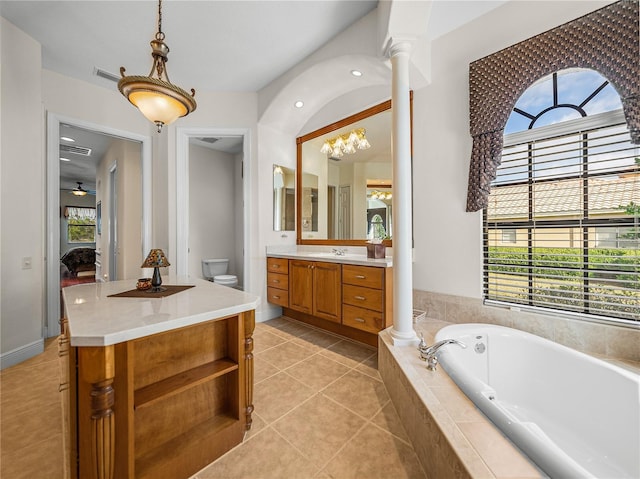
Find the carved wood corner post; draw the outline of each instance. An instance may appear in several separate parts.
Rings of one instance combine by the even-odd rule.
[[[104,347],[78,347],[78,360],[80,367],[81,380],[86,384],[81,388],[78,403],[79,412],[83,415],[78,419],[81,423],[80,444],[80,477],[90,479],[114,479],[115,445],[115,417],[113,409],[115,396],[113,386],[115,371],[113,346]]]
[[[253,340],[252,336],[255,326],[255,310],[245,312],[243,315],[245,340],[244,338],[245,351],[244,355],[245,367],[246,421],[246,430],[250,430],[252,423],[252,414],[254,410],[253,401],[253,380],[254,376],[253,353]]]

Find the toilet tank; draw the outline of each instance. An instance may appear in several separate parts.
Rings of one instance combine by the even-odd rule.
[[[204,277],[208,279],[212,279],[218,275],[223,275],[227,273],[229,259],[202,259],[201,263],[202,265],[202,273]]]

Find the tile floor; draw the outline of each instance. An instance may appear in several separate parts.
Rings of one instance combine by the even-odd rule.
[[[286,318],[279,318],[263,323],[257,323],[254,335],[255,376],[253,425],[244,442],[195,475],[191,479],[232,479],[236,478],[267,479],[426,478],[377,371],[377,356],[374,350],[323,332]],[[60,372],[56,340],[49,340],[42,355],[0,372],[0,479],[56,479],[65,477],[64,452],[62,437],[63,423],[61,395],[58,391]]]
[[[306,326],[283,317],[263,323],[257,323],[254,338],[255,375],[253,427],[243,443],[195,475],[192,479],[248,478],[299,479],[312,478],[325,479],[426,478],[377,371],[377,354],[374,350]]]
[[[60,377],[60,365],[57,338],[46,340],[44,353],[15,366],[0,371],[0,479],[60,479],[66,477],[64,460],[62,395],[59,391]]]

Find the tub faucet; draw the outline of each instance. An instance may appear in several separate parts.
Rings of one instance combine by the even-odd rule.
[[[465,349],[467,346],[460,341],[453,339],[448,339],[442,340],[428,347],[421,332],[420,337],[421,339],[418,348],[420,355],[420,359],[427,362],[427,369],[435,372],[438,362],[436,354],[443,346],[450,344],[456,344]]]

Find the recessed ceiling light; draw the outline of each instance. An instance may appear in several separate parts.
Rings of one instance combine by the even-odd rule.
[[[66,158],[60,157],[60,161],[65,161],[67,162],[72,161],[70,159]]]
[[[300,100],[299,100],[295,102],[294,105],[297,108],[302,108],[304,106],[304,102]]]
[[[352,69],[351,74],[356,77],[360,77],[364,74],[361,71],[357,70],[353,70]]]
[[[63,137],[65,136],[59,138],[63,141],[71,142],[75,142],[75,140],[69,137]]]

